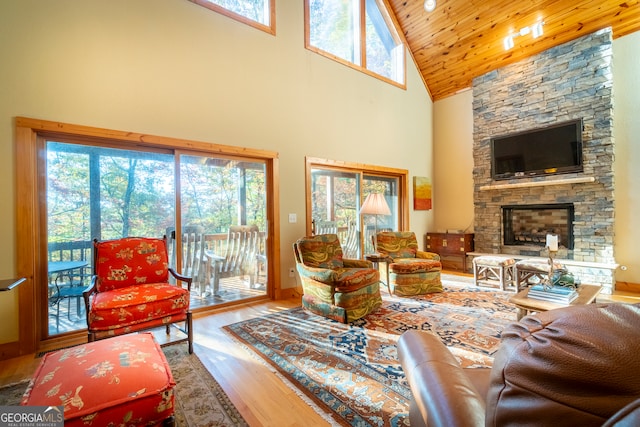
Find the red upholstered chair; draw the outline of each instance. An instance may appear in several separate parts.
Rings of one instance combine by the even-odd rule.
[[[165,326],[169,336],[171,324],[184,322],[184,326],[176,325],[187,336],[171,342],[188,341],[190,354],[193,350],[192,315],[190,308],[190,294],[192,278],[180,275],[168,266],[167,242],[165,238],[149,238],[133,237],[104,241],[94,240],[94,274],[90,287],[83,292],[86,309],[89,341]],[[178,282],[177,286],[169,283],[169,272]],[[186,283],[186,289],[182,286],[180,282]]]

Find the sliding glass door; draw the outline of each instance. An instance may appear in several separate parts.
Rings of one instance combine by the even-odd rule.
[[[73,141],[42,139],[46,161],[42,197],[46,210],[44,221],[47,236],[46,257],[46,289],[42,293],[47,322],[42,328],[42,336],[51,336],[86,328],[86,318],[81,292],[90,283],[92,271],[92,238],[102,240],[133,236],[167,237],[171,267],[194,278],[191,305],[193,309],[267,295],[267,211],[266,207],[267,169],[265,160],[216,157],[177,153],[173,150],[124,148],[94,144],[88,141]],[[240,232],[232,232],[236,226],[247,226]]]
[[[342,245],[344,256],[350,258],[363,258],[364,254],[375,252],[371,238],[377,230],[401,230],[408,226],[408,212],[406,204],[406,196],[408,176],[407,171],[389,168],[343,163],[336,167],[336,161],[309,158],[307,162],[308,185],[307,190],[307,234],[319,234],[325,232],[336,232]],[[361,214],[361,207],[369,194],[381,194],[388,209],[389,215],[377,215]]]
[[[179,181],[181,233],[180,250],[172,253],[172,262],[182,266],[182,271],[194,278],[193,294],[199,296],[193,300],[193,307],[204,306],[266,295],[267,271],[266,245],[267,239],[266,182],[266,163],[262,161],[250,161],[228,158],[193,155],[179,155],[180,177]]]
[[[356,173],[316,168],[311,171],[312,232],[318,234],[322,232],[320,224],[324,224],[325,230],[330,231],[335,231],[339,238],[343,248],[344,256],[348,258],[359,258],[361,253],[360,230],[360,217],[357,212],[360,204],[360,174]],[[326,226],[330,223],[331,227]]]

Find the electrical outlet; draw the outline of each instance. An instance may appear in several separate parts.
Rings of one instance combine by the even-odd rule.
[[[295,277],[295,270],[294,268],[290,268],[289,271],[289,277]]]

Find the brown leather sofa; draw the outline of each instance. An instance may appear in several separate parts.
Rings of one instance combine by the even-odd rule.
[[[399,338],[398,347],[399,357],[414,398],[410,411],[410,426],[441,426],[452,427],[481,426],[617,426],[640,426],[640,304],[611,303],[568,307],[528,316],[506,327],[502,334],[502,342],[491,369],[463,369],[437,336],[427,332],[415,331],[406,332]]]

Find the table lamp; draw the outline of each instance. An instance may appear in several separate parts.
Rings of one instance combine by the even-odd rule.
[[[365,215],[372,215],[375,217],[374,240],[374,251],[377,251],[377,219],[379,215],[392,215],[383,193],[370,193],[366,198],[360,209],[360,214]]]

